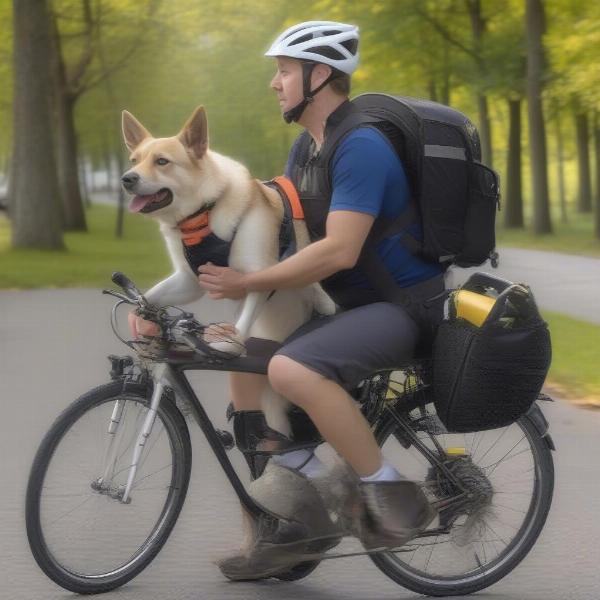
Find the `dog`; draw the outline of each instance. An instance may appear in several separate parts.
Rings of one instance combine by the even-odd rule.
[[[254,272],[276,264],[279,259],[279,236],[284,213],[282,199],[278,191],[253,178],[242,164],[209,149],[206,110],[201,106],[196,109],[176,137],[156,138],[128,111],[122,112],[122,131],[125,144],[130,152],[131,167],[122,177],[123,189],[134,196],[129,205],[129,211],[144,214],[158,222],[175,271],[144,294],[151,304],[162,306],[185,304],[199,299],[205,291],[199,286],[196,260],[202,260],[194,254],[209,239],[228,266],[241,272]],[[234,340],[239,343],[213,342],[211,346],[226,352],[237,353],[247,339],[253,337],[281,342],[312,316],[313,312],[328,314],[335,312],[335,304],[317,283],[301,289],[249,293],[240,303],[236,312]],[[268,426],[289,437],[291,432],[287,416],[288,403],[268,386],[261,400]],[[310,241],[304,221],[295,218],[293,224],[297,249],[305,247]]]

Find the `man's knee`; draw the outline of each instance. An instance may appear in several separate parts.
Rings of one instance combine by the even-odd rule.
[[[276,355],[269,361],[268,372],[269,383],[275,391],[293,402],[301,389],[305,389],[310,384],[325,379],[322,375],[308,368],[302,364],[284,355]]]

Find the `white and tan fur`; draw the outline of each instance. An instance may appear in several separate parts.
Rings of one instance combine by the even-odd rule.
[[[148,290],[145,295],[150,303],[163,306],[185,304],[199,299],[204,293],[198,282],[198,274],[193,272],[185,258],[178,224],[210,202],[217,201],[210,213],[210,228],[220,238],[232,242],[228,266],[243,272],[255,272],[278,262],[280,224],[283,217],[283,208],[278,192],[253,179],[244,165],[208,149],[208,129],[204,107],[198,107],[178,135],[170,138],[154,138],[128,111],[123,111],[122,127],[125,143],[131,153],[132,167],[125,175],[135,173],[139,178],[134,188],[126,191],[142,196],[151,195],[165,188],[171,191],[173,199],[169,205],[146,214],[158,222],[169,252],[174,270],[171,275]],[[313,309],[322,314],[333,314],[334,304],[317,283],[301,289],[279,290],[266,302],[270,292],[249,292],[238,308],[235,325],[238,341],[243,342],[251,336],[280,342],[311,317]],[[290,433],[287,415],[287,403],[268,386],[261,400],[269,426],[286,435]],[[304,223],[294,220],[294,226],[298,250],[310,242]],[[156,164],[159,157],[170,161],[165,165]],[[231,349],[232,344],[216,346],[223,350]]]

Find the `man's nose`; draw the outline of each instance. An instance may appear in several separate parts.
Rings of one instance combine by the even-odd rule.
[[[270,87],[275,91],[279,91],[281,88],[278,75],[275,75],[272,79],[270,83]]]
[[[136,185],[139,181],[140,177],[137,173],[130,171],[124,174],[121,179],[124,188],[128,190],[132,190]]]

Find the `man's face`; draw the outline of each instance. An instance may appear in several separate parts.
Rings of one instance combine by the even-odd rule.
[[[282,114],[288,111],[301,102],[303,95],[302,68],[299,60],[283,57],[277,57],[277,71],[270,84],[271,88],[276,92]]]

